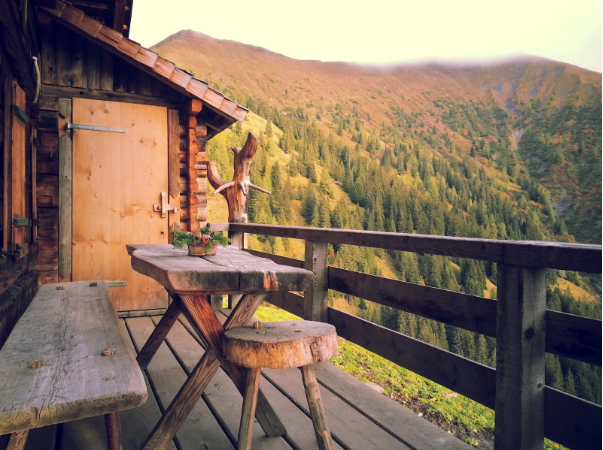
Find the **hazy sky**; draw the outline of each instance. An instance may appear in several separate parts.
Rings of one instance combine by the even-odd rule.
[[[258,46],[298,59],[376,63],[435,60],[459,60],[492,59],[519,54],[538,55],[602,72],[602,0],[507,0],[503,1],[473,0],[347,0],[256,0],[252,1],[158,0],[135,0],[130,37],[148,47],[181,29],[192,29],[220,39],[228,39]]]

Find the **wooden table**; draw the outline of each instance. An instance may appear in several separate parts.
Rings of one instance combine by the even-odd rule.
[[[276,291],[303,291],[312,274],[307,270],[277,264],[267,259],[254,256],[234,247],[218,248],[217,256],[189,257],[186,250],[178,250],[169,245],[128,245],[127,249],[132,258],[132,267],[135,271],[153,278],[165,287],[173,301],[140,352],[137,359],[141,368],[145,369],[178,317],[182,312],[206,345],[207,350],[154,429],[144,446],[144,450],[158,450],[166,447],[186,418],[221,365],[241,393],[245,393],[245,375],[242,369],[228,362],[223,356],[222,343],[225,330],[243,325],[249,321],[268,293]],[[272,437],[286,434],[285,428],[260,390],[256,417],[266,434]],[[244,293],[223,327],[219,322],[209,303],[208,295]]]

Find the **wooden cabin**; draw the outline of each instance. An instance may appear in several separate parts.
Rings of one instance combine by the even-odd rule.
[[[125,244],[167,243],[172,229],[197,231],[208,219],[206,141],[246,116],[247,109],[184,70],[128,38],[133,0],[4,0],[0,2],[0,120],[1,166],[0,341],[2,345],[41,284],[97,279],[125,286],[112,290],[113,305],[123,319],[121,325],[137,350],[168,305],[167,293],[157,283],[132,271]],[[305,261],[264,254],[278,263],[310,269],[316,280],[304,295],[274,294],[268,301],[306,319],[326,321],[335,325],[339,335],[496,411],[496,449],[542,448],[544,436],[571,448],[598,448],[601,442],[601,407],[543,385],[545,351],[601,366],[601,321],[546,310],[543,282],[547,267],[601,273],[601,246],[537,242],[516,242],[248,224],[230,224],[230,233],[253,233],[306,240]],[[337,368],[326,364],[317,374],[330,401],[327,412],[338,448],[405,448],[470,448]],[[498,301],[399,282],[327,266],[327,244],[337,243],[487,260],[498,263]],[[331,289],[497,338],[497,368],[492,369],[329,307],[326,292]],[[136,448],[191,369],[194,354],[203,353],[203,344],[189,331],[190,325],[183,320],[160,351],[160,361],[146,371],[152,398],[145,406],[123,417],[124,448]],[[219,377],[206,392],[190,423],[171,448],[234,448],[240,396]],[[288,422],[289,437],[262,440],[262,448],[314,448],[311,424],[288,375],[270,371],[263,382],[267,393]],[[86,426],[83,448],[95,448],[88,439],[95,432]],[[64,440],[56,450],[77,448]]]
[[[161,309],[167,307],[167,296],[163,290],[132,271],[124,249],[127,242],[166,243],[173,228],[196,230],[207,220],[207,176],[205,142],[235,122],[245,119],[247,110],[192,75],[128,38],[132,1],[70,2],[58,1],[3,2],[2,94],[4,125],[3,221],[2,238],[3,290],[27,276],[25,285],[46,283],[100,278],[128,284],[113,298],[117,311]],[[27,17],[21,10],[19,4],[27,5]],[[141,304],[139,292],[148,293]]]

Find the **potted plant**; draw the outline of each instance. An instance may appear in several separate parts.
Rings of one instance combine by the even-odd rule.
[[[173,237],[172,245],[176,248],[182,249],[186,245],[188,245],[188,251],[190,256],[210,256],[216,254],[216,248],[218,244],[225,247],[232,241],[221,233],[217,233],[210,228],[209,222],[204,228],[199,231],[192,233],[186,231],[174,230],[172,231]]]

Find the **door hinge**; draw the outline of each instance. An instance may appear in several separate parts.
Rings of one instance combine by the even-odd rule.
[[[171,211],[176,212],[178,211],[178,209],[168,203],[167,193],[165,192],[161,192],[161,203],[155,203],[153,206],[154,211],[159,212],[161,212],[161,217],[163,218],[167,217],[167,213]]]
[[[29,121],[29,117],[28,115],[23,109],[16,105],[12,105],[14,106],[14,112],[23,122],[28,123]]]
[[[111,132],[122,133],[126,133],[127,131],[126,129],[100,126],[91,125],[77,124],[72,123],[66,120],[66,127],[68,130],[75,129],[93,131]]]
[[[12,226],[16,228],[17,227],[28,227],[32,225],[32,221],[28,218],[16,217],[12,219]]]

